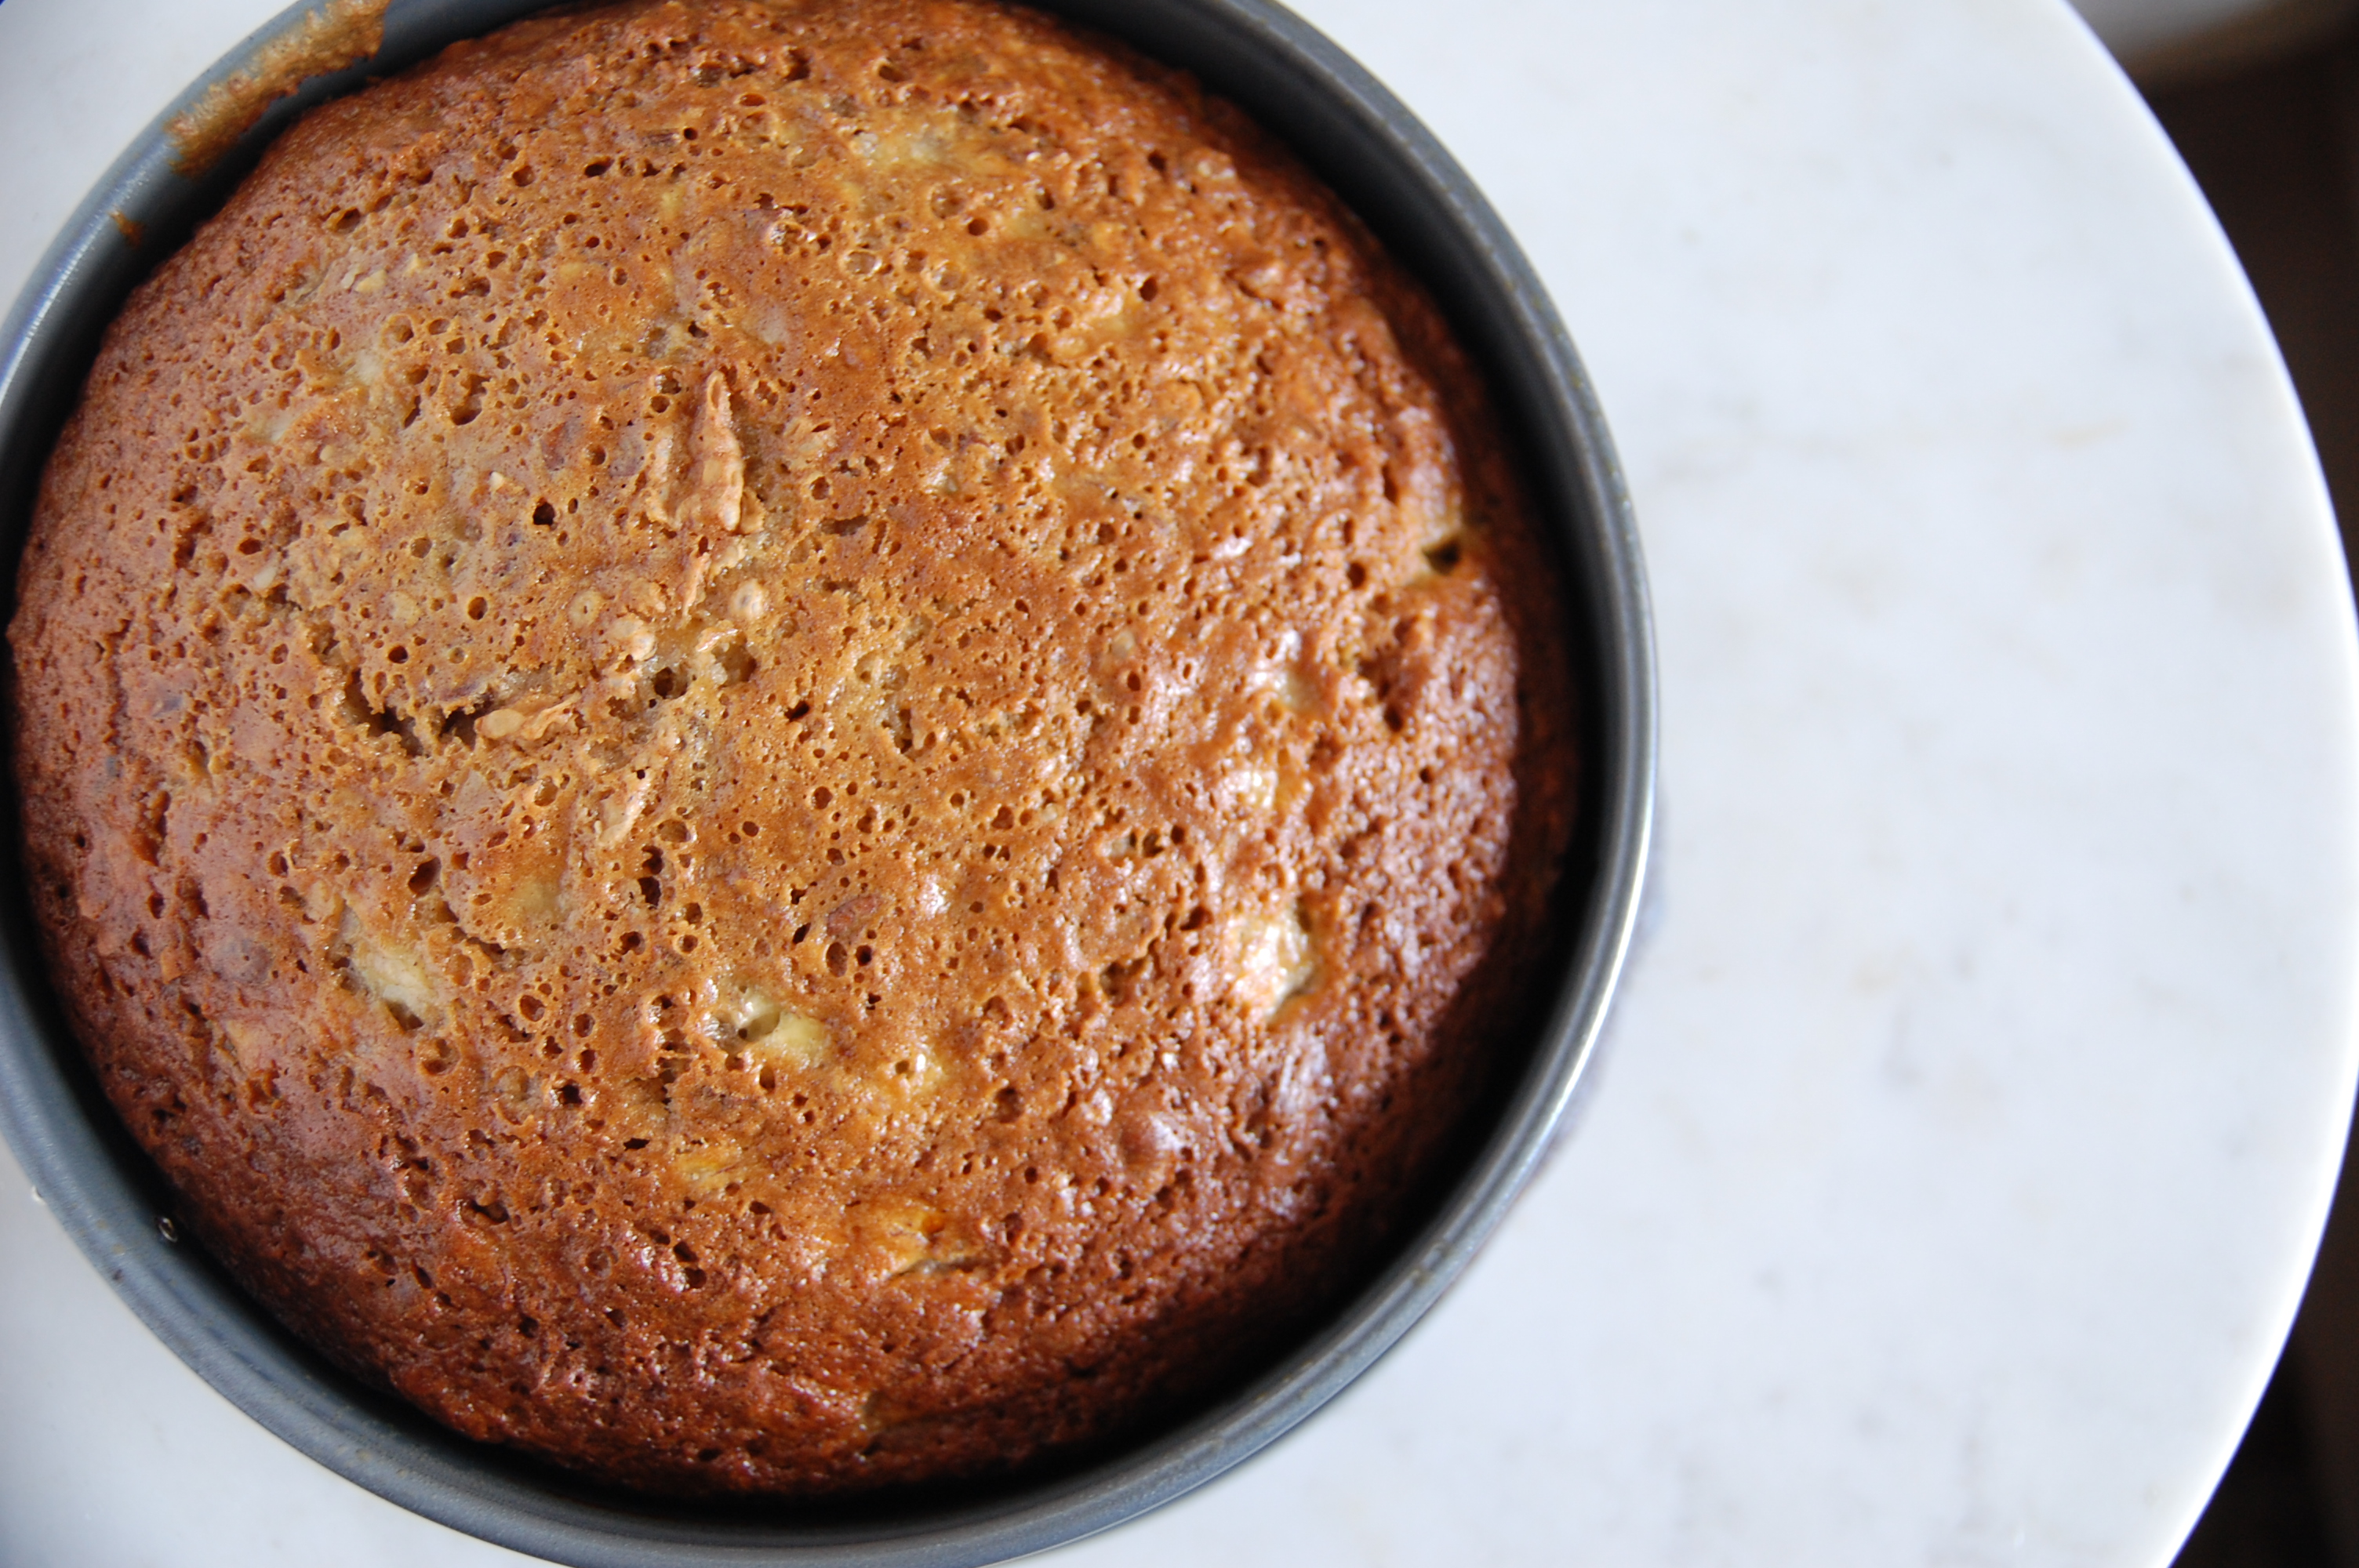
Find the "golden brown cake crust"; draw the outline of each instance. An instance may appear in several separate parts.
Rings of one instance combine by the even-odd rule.
[[[974,1470],[1106,1433],[1225,1373],[1349,1280],[1442,1138],[1516,990],[1570,828],[1571,774],[1554,595],[1473,386],[1429,309],[1326,194],[1235,115],[1181,79],[1025,12],[939,0],[714,4],[584,10],[529,21],[310,114],[123,313],[45,478],[10,632],[27,867],[62,996],[111,1097],[232,1271],[307,1336],[458,1428],[654,1489],[805,1492]]]

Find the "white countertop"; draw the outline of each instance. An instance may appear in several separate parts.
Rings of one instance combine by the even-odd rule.
[[[1653,903],[1580,1128],[1460,1288],[1363,1384],[1276,1449],[1186,1502],[1063,1555],[1068,1563],[2165,1563],[2202,1506],[2276,1359],[2330,1195],[2354,1084],[2359,895],[2359,671],[2343,562],[2306,433],[2261,318],[2194,188],[2126,83],[2059,0],[1315,1],[1303,8],[1421,112],[1495,198],[1555,291],[1620,440],[1650,558],[1663,673],[1662,816]],[[299,1458],[212,1394],[136,1325],[0,1159],[0,1561],[45,1565],[521,1563],[398,1511]],[[12,292],[81,191],[170,93],[275,7],[264,0],[7,0],[0,22],[0,295]]]

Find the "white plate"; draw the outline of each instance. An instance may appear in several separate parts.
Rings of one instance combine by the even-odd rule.
[[[1444,1308],[1356,1390],[1277,1449],[1188,1502],[1066,1555],[1076,1563],[2162,1563],[2197,1514],[2258,1395],[2295,1304],[2331,1188],[2353,1085],[2359,783],[2353,618],[2323,489],[2279,363],[2224,242],[2137,99],[2058,0],[1667,0],[1647,6],[1552,0],[1317,0],[1306,9],[1424,114],[1488,189],[1542,267],[1604,394],[1649,547],[1665,682],[1659,893],[1579,1134]],[[197,1384],[120,1306],[0,1167],[0,1560],[52,1564],[460,1564],[516,1559],[398,1513],[287,1451]],[[0,21],[0,290],[12,290],[78,196],[152,111],[271,8],[266,0],[8,0]]]

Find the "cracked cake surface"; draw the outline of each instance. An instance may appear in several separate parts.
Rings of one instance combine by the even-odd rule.
[[[710,4],[583,9],[527,21],[310,113],[123,311],[44,476],[12,622],[14,735],[29,884],[61,998],[114,1104],[180,1195],[182,1220],[256,1297],[327,1353],[460,1430],[656,1491],[810,1493],[981,1471],[1122,1433],[1218,1385],[1335,1299],[1397,1227],[1530,986],[1574,802],[1560,600],[1479,390],[1431,308],[1333,200],[1240,116],[1180,77],[1029,13],[973,3]]]

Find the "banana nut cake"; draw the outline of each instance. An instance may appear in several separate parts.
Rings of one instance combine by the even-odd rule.
[[[61,998],[113,1102],[181,1196],[183,1224],[296,1332],[459,1430],[655,1491],[810,1493],[978,1471],[1123,1432],[1203,1393],[1336,1300],[1391,1234],[1527,992],[1574,806],[1560,598],[1479,390],[1432,309],[1335,200],[1239,115],[1180,76],[1028,12],[953,0],[715,1],[568,11],[516,25],[310,114],[121,314],[44,477],[13,620],[14,731],[28,877]]]

